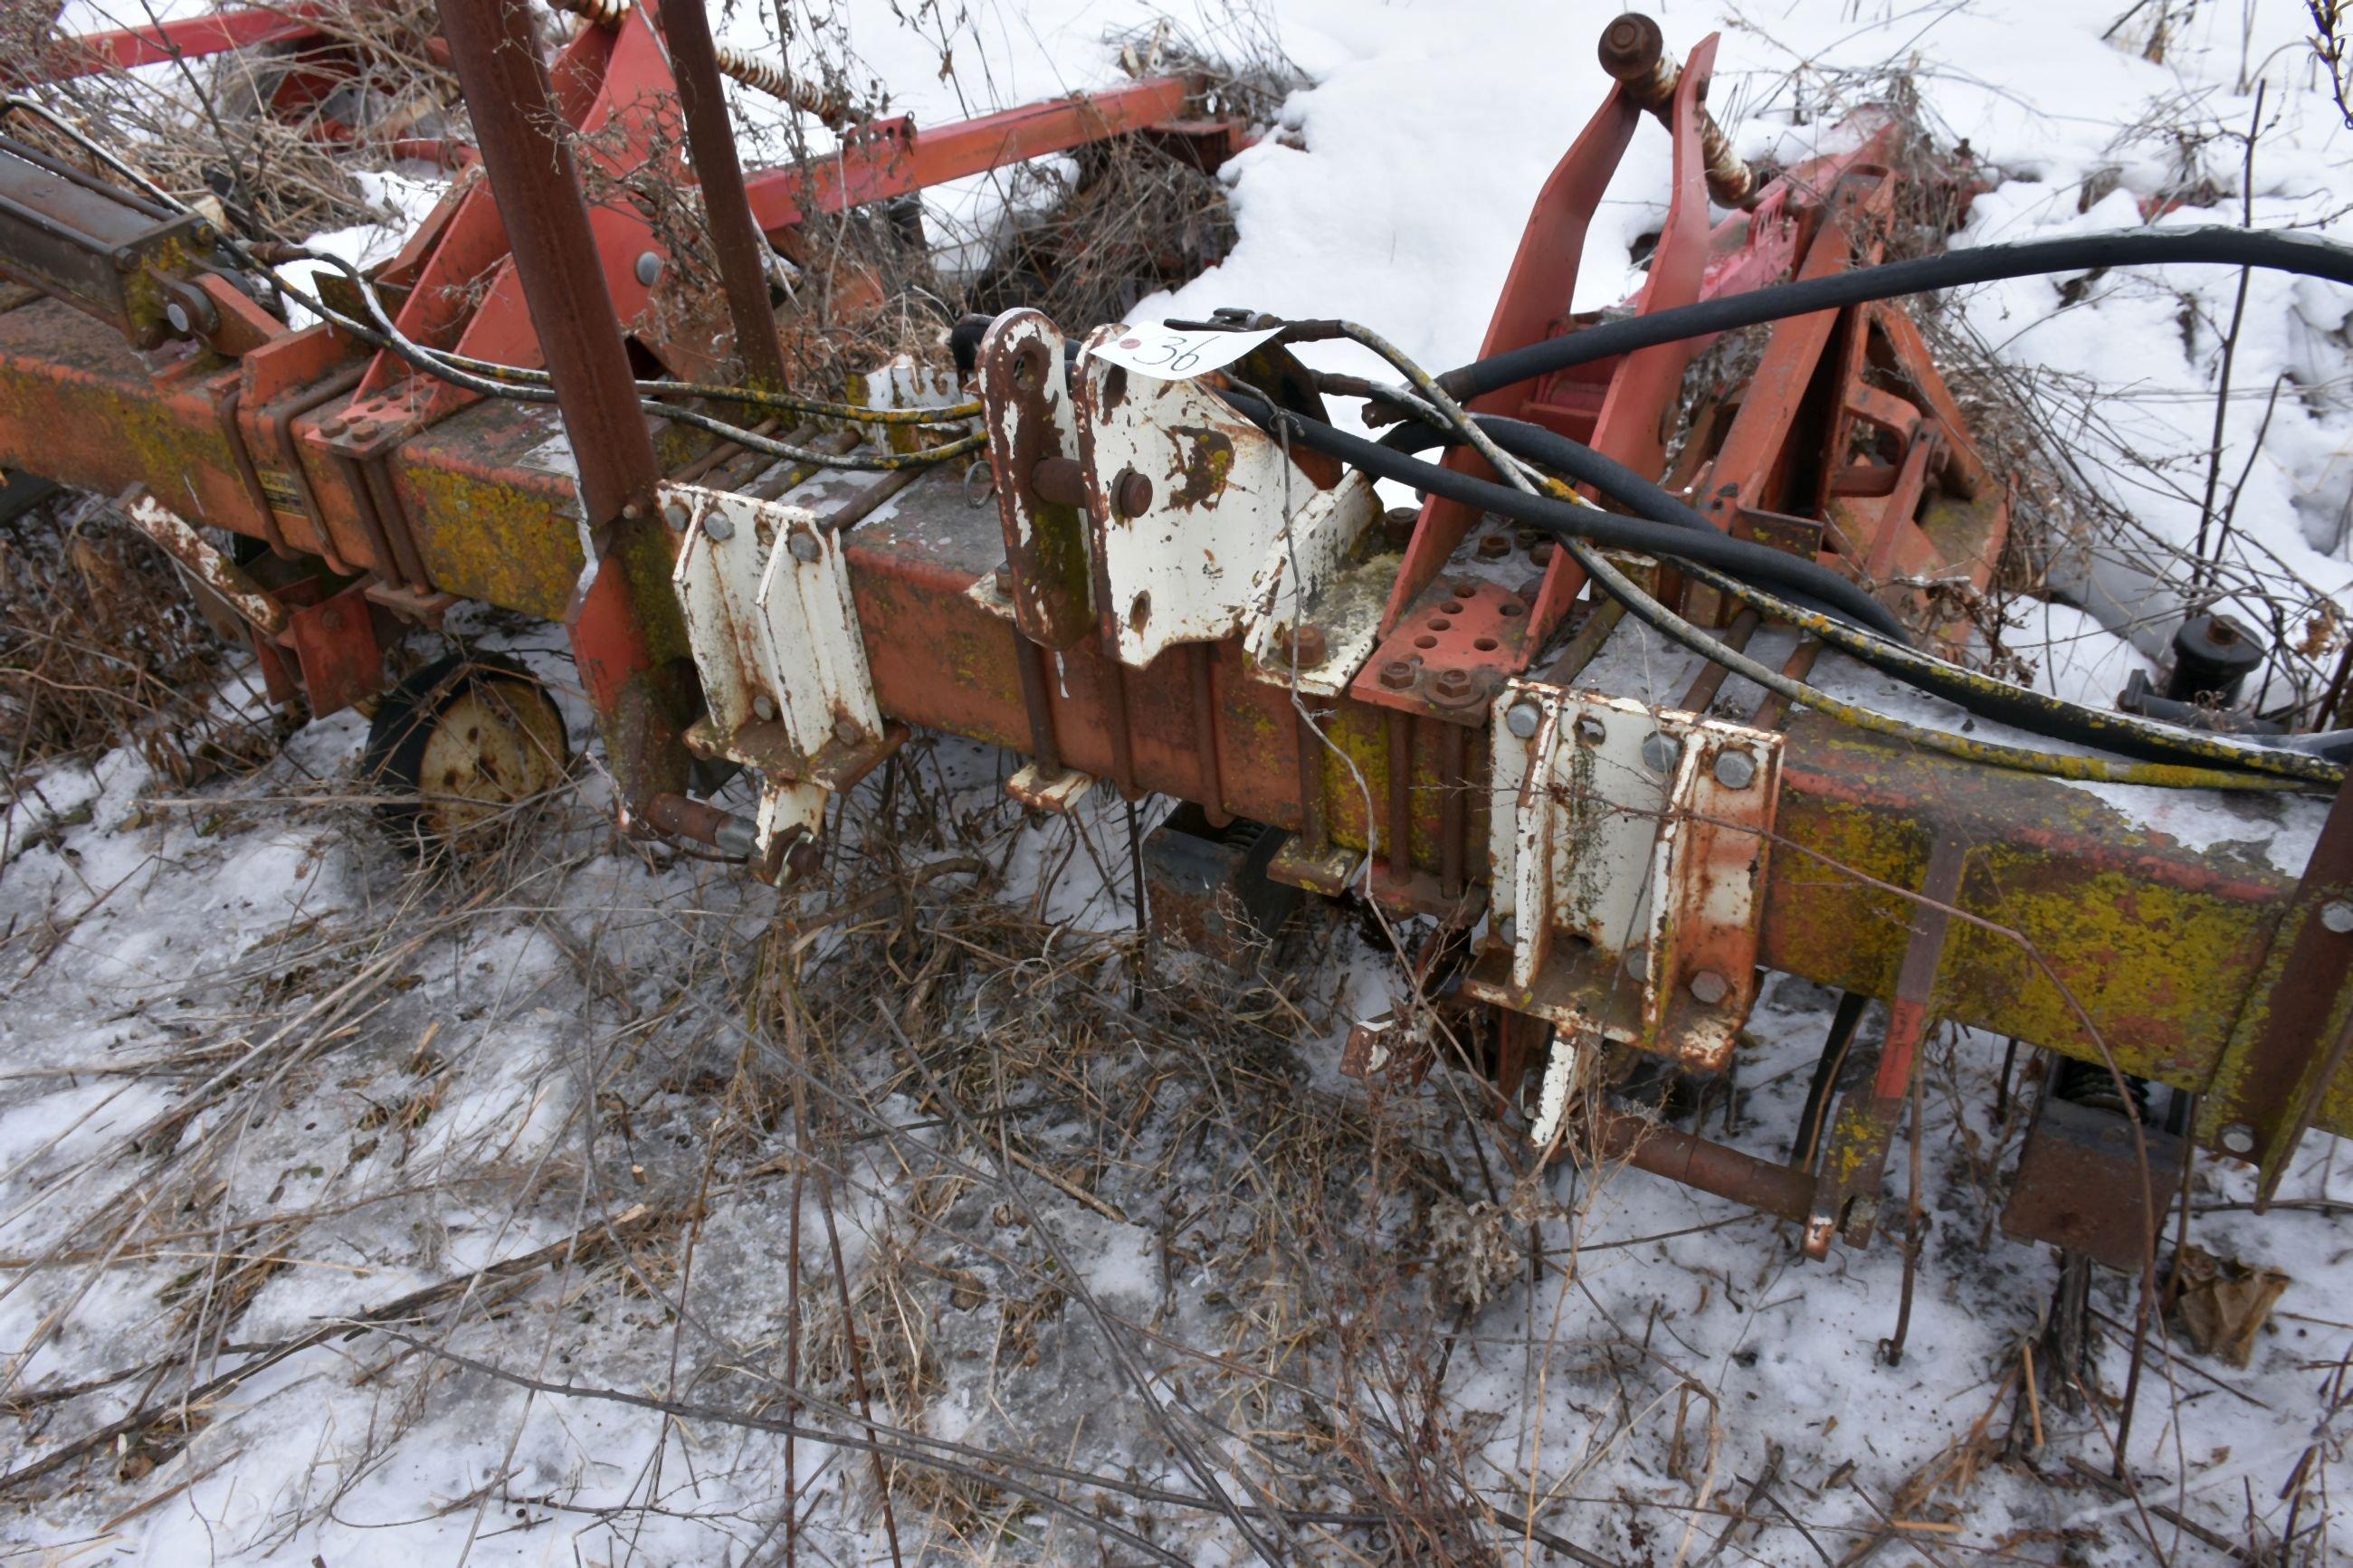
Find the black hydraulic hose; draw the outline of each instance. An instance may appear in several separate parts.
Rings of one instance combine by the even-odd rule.
[[[2036,735],[2174,767],[2248,769],[2278,776],[2329,782],[2330,763],[2288,752],[2250,758],[2220,738],[2179,732],[1998,682],[1922,655],[1899,640],[1875,636],[1878,622],[1894,620],[1884,607],[1865,598],[1876,618],[1869,633],[1847,626],[1844,605],[1828,605],[1725,563],[1723,556],[1738,553],[1743,567],[1756,564],[1751,551],[1777,573],[1805,566],[1831,577],[1845,596],[1860,596],[1860,588],[1821,567],[1720,533],[1694,513],[1680,524],[1657,522],[1545,498],[1455,472],[1396,449],[1273,407],[1250,388],[1229,386],[1225,394],[1245,416],[1296,442],[1382,478],[1408,483],[1548,531],[1694,564],[1702,581],[1829,640],[1882,671],[1956,703],[1965,710]],[[1500,431],[1482,420],[1482,429],[1511,456],[1506,437],[1535,447],[1528,426]],[[1602,468],[1584,463],[1586,474],[1608,477]],[[1546,445],[1565,439],[1539,431]]]
[[[1278,422],[1290,439],[1379,478],[1398,480],[1548,532],[1588,539],[1602,546],[1718,567],[1730,574],[1755,578],[1826,612],[1899,640],[1904,635],[1900,622],[1851,583],[1817,565],[1749,542],[1734,539],[1703,524],[1698,531],[1546,498],[1454,471],[1315,421],[1278,410],[1249,388],[1229,387],[1226,395],[1244,415],[1271,430]]]
[[[1437,377],[1440,386],[1461,402],[1514,384],[1646,347],[1845,306],[1941,289],[2034,275],[2085,271],[2120,266],[2186,264],[2256,268],[2353,285],[2353,248],[2301,233],[2204,226],[2183,229],[2136,229],[2032,242],[1977,247],[1769,287],[1610,321],[1469,363]]]
[[[1709,560],[1737,577],[1798,594],[1894,641],[1909,644],[1908,636],[1898,618],[1850,580],[1811,560],[1743,541],[1733,541],[1678,497],[1599,451],[1535,425],[1495,416],[1472,415],[1473,421],[1505,452],[1577,482],[1588,484],[1640,517],[1679,531],[1664,552],[1685,559],[1695,559],[1689,536],[1703,535],[1743,545],[1752,564],[1744,568]],[[1388,435],[1379,445],[1410,455],[1432,446],[1458,444],[1459,437],[1427,425],[1410,424]],[[1509,493],[1522,503],[1529,499],[1515,489]],[[1586,509],[1571,508],[1581,520],[1589,514]]]
[[[1678,528],[1720,531],[1685,501],[1646,477],[1593,447],[1532,423],[1498,416],[1472,413],[1470,417],[1505,451],[1577,482],[1589,484],[1640,515]],[[1460,444],[1455,433],[1415,421],[1388,434],[1382,444],[1413,454],[1436,446]]]
[[[2247,761],[2211,737],[2148,723],[2135,716],[2104,711],[2006,682],[1917,653],[1903,637],[1884,641],[1832,620],[1807,629],[1881,672],[1954,703],[1973,715],[2047,738],[2066,741],[2142,760],[2228,765]],[[1575,481],[1590,484],[1606,497],[1653,521],[1684,531],[1717,531],[1706,519],[1672,493],[1588,446],[1532,424],[1489,415],[1471,417],[1504,451]],[[1725,573],[1721,579],[1703,569],[1703,581],[1784,620],[1792,606],[1819,614],[1820,602],[1828,598],[1810,574],[1801,595],[1816,603],[1778,605],[1759,601],[1758,589],[1778,597],[1788,590],[1753,573]],[[1415,423],[1390,433],[1380,444],[1408,453],[1460,439],[1453,433]],[[1815,563],[1781,558],[1828,579],[1878,609],[1845,579]],[[2295,771],[2284,758],[2277,771]]]
[[[2320,748],[2285,744],[2287,737],[2261,738],[2194,731],[2138,715],[2097,709],[2019,686],[1859,633],[1808,606],[1775,603],[1771,590],[1702,571],[1702,580],[1760,612],[1789,623],[1887,676],[1947,700],[1973,715],[2026,731],[2143,761],[2238,768],[2319,783],[2331,782],[2341,760]]]

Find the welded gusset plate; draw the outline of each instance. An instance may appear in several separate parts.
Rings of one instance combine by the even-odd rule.
[[[659,493],[664,518],[685,531],[672,575],[709,713],[693,739],[703,748],[759,769],[769,779],[814,783],[858,771],[853,761],[886,746],[885,729],[871,681],[839,538],[804,509],[681,485],[664,485]]]
[[[1318,487],[1260,429],[1192,380],[1162,380],[1134,373],[1082,351],[1072,387],[1090,514],[1097,607],[1105,640],[1122,664],[1143,669],[1170,646],[1223,640],[1238,632],[1261,566],[1285,528],[1318,492]],[[1124,331],[1116,325],[1098,328],[1089,348]]]
[[[1493,928],[1503,939],[1472,968],[1465,988],[1478,998],[1545,1019],[1575,1035],[1599,1035],[1714,1072],[1725,1067],[1756,995],[1760,904],[1783,743],[1778,734],[1620,699],[1515,679],[1501,692],[1493,711],[1490,858]]]
[[[1367,558],[1382,512],[1370,479],[1352,471],[1332,489],[1315,491],[1293,512],[1287,530],[1279,526],[1253,579],[1243,629],[1244,645],[1258,677],[1288,687],[1295,675],[1298,690],[1312,696],[1333,698],[1344,691],[1377,641],[1381,611],[1395,572],[1395,559]]]
[[[1041,465],[1077,460],[1079,442],[1067,382],[1062,335],[1041,311],[1022,309],[998,317],[988,329],[979,349],[978,374],[994,488],[1004,534],[1014,620],[1025,637],[1052,650],[1067,648],[1092,633],[1095,625],[1086,520],[1081,504],[1050,479],[1045,486],[1060,499],[1040,495]]]

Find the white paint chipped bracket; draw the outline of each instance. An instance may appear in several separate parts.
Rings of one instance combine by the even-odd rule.
[[[1574,1041],[1599,1037],[1677,1058],[1694,1070],[1723,1070],[1756,997],[1761,884],[1767,867],[1783,742],[1779,734],[1620,699],[1515,679],[1501,694],[1492,731],[1493,801],[1490,838],[1491,918],[1505,946],[1476,964],[1464,989],[1476,997],[1547,1020]]]
[[[1145,668],[1170,646],[1222,640],[1239,631],[1269,549],[1280,536],[1286,506],[1295,518],[1320,493],[1314,482],[1264,433],[1196,382],[1144,377],[1094,355],[1092,350],[1124,329],[1099,327],[1077,363],[1073,388],[1081,464],[1085,473],[1096,610],[1117,658],[1130,668]]]
[[[1270,541],[1250,585],[1243,627],[1244,647],[1261,677],[1285,687],[1292,684],[1295,655],[1298,690],[1307,695],[1333,699],[1346,688],[1378,640],[1381,615],[1395,576],[1394,563],[1368,563],[1367,552],[1381,521],[1381,503],[1369,478],[1352,469],[1333,490],[1314,490],[1293,513],[1287,530],[1277,507]]]
[[[726,758],[758,771],[762,781],[756,854],[764,858],[796,828],[818,834],[828,797],[869,772],[905,732],[884,722],[875,696],[839,537],[806,509],[672,483],[659,489],[663,516],[685,533],[672,576],[706,701],[707,715],[690,731],[688,744],[701,755]]]

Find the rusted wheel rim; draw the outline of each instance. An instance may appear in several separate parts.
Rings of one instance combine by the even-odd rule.
[[[419,827],[430,837],[455,841],[495,820],[520,803],[544,794],[562,781],[566,748],[562,722],[548,697],[535,686],[512,679],[470,681],[455,691],[432,718],[418,767]]]

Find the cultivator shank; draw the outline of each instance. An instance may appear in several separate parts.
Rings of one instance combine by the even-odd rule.
[[[513,0],[444,0],[442,31],[479,139],[435,213],[370,282],[410,344],[544,377],[455,376],[334,323],[288,326],[268,283],[202,219],[14,143],[0,144],[0,269],[19,285],[0,314],[0,461],[111,495],[143,487],[134,516],[252,627],[257,649],[322,712],[368,695],[394,628],[476,599],[565,624],[633,827],[705,841],[785,881],[812,867],[828,803],[923,726],[1019,752],[1015,794],[1054,811],[1097,787],[1191,803],[1187,831],[1250,847],[1187,858],[1436,921],[1466,1003],[1493,1015],[1497,1086],[1548,1148],[1575,1141],[1803,1223],[1810,1251],[1873,1230],[1883,1163],[1929,1025],[1964,1024],[2200,1097],[2195,1140],[2279,1173],[2306,1128],[2352,1133],[2353,809],[2338,799],[2301,880],[2258,851],[2181,843],[2093,793],[1862,732],[1651,645],[1556,542],[1446,498],[1386,515],[1368,479],[1271,436],[1218,390],[1242,384],[1300,414],[1321,415],[1315,381],[1272,339],[1210,374],[1159,378],[1120,362],[1131,332],[1014,310],[988,324],[971,381],[985,455],[921,467],[926,442],[851,418],[772,419],[761,436],[904,464],[849,474],[714,437],[678,413],[742,405],[676,394],[649,415],[638,375],[780,391],[777,286],[802,221],[1046,152],[1151,131],[1212,163],[1248,140],[1244,127],[1202,121],[1188,82],[1165,78],[942,128],[849,123],[839,156],[744,174],[724,136],[716,55],[694,0],[634,6],[573,35],[548,67]],[[1686,404],[1686,374],[1704,342],[1663,344],[1487,395],[1471,405],[1579,441],[1683,495],[1724,532],[1835,568],[1930,636],[1963,631],[2008,540],[2008,503],[1905,309],[1879,302],[1780,321],[1734,391]],[[1905,180],[1928,179],[1892,116],[1866,110],[1831,156],[1780,173],[1740,164],[1703,108],[1715,40],[1679,63],[1613,27],[1612,90],[1540,194],[1482,352],[1494,353],[1589,327],[1568,305],[1591,216],[1645,112],[1673,139],[1672,195],[1634,313],[1872,264],[1893,240]],[[1781,1164],[1661,1125],[1609,1098],[1626,1063],[1652,1057],[1704,1075],[1731,1071],[1765,969],[1890,1002],[1876,1074],[1827,1116],[1819,1158]],[[1651,593],[1753,657],[1796,676],[1838,657],[1650,559],[1624,559]],[[714,274],[684,264],[649,185],[691,189],[717,250]],[[690,789],[697,760],[749,768],[761,782],[755,816],[740,819]],[[957,393],[906,366],[870,383],[872,402],[946,407]],[[2116,1172],[2116,1144],[2094,1129],[2050,1168]],[[220,47],[285,37],[233,13],[206,22]],[[2302,805],[2276,803],[2249,836],[2294,835]],[[358,288],[328,276],[324,302],[364,321]],[[138,58],[115,39],[71,58]],[[249,542],[225,552],[190,523]]]

